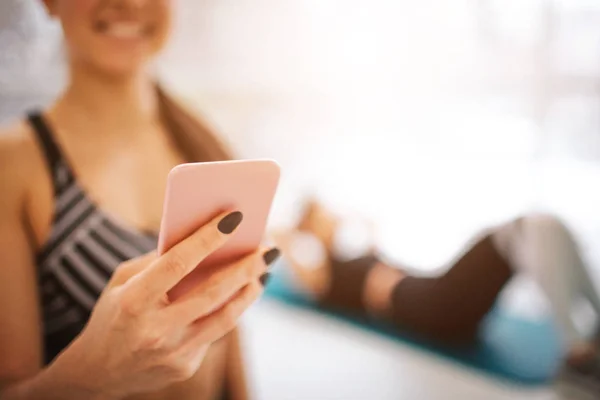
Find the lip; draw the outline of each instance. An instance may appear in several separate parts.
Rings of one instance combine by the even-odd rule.
[[[127,40],[138,40],[147,37],[152,31],[152,27],[146,24],[136,21],[113,21],[99,20],[94,25],[94,30],[99,33],[108,36],[118,39]]]

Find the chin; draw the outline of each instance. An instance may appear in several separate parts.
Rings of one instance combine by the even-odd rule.
[[[105,58],[94,63],[93,69],[97,70],[104,75],[110,76],[116,78],[123,77],[123,78],[136,75],[147,70],[149,62],[148,58],[144,57],[136,58],[128,57],[120,58],[113,55],[109,58]]]

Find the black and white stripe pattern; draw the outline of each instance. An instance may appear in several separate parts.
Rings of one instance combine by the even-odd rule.
[[[157,241],[154,235],[144,233],[128,228],[100,209],[87,195],[77,181],[73,172],[66,162],[41,116],[33,115],[30,119],[45,153],[52,173],[55,197],[51,233],[46,243],[37,256],[40,294],[42,302],[43,322],[47,362],[51,361],[63,348],[75,338],[85,324],[99,296],[115,269],[120,263],[148,252],[156,248]]]
[[[40,272],[44,315],[44,324],[47,334],[54,334],[67,324],[80,321],[74,315],[82,316],[89,313],[114,270],[120,263],[150,251],[156,247],[156,238],[120,226],[95,205],[85,194],[74,179],[60,193],[56,199],[55,217],[50,237],[37,259]]]

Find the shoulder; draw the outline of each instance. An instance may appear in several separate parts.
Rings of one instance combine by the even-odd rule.
[[[29,126],[23,121],[22,121],[11,126],[0,128],[0,185],[2,188],[2,197],[6,200],[14,200],[26,194],[28,185],[32,183],[35,171],[39,170],[41,160],[39,150]]]
[[[31,168],[35,165],[34,161],[39,160],[39,149],[28,124],[22,121],[11,126],[0,128],[0,175],[4,180],[9,176],[19,176],[31,171]]]

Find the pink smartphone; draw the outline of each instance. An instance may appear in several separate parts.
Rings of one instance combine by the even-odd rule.
[[[260,246],[266,227],[269,214],[279,181],[280,171],[279,165],[274,160],[243,160],[233,161],[182,164],[172,169],[169,173],[158,244],[158,254],[163,253],[223,211],[239,211],[243,213],[243,221],[225,245],[205,259],[200,265],[212,265],[233,260],[253,252]]]

